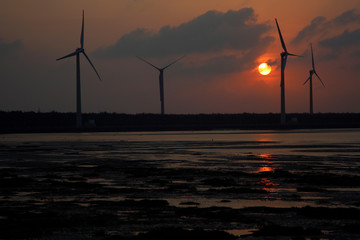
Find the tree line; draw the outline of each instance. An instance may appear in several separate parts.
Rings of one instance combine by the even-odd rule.
[[[284,127],[279,124],[280,114],[270,113],[263,114],[251,113],[229,114],[168,114],[164,115],[143,113],[139,114],[127,114],[102,112],[100,113],[83,113],[83,123],[84,127],[81,131],[142,131],[175,130],[210,130],[233,129],[267,129],[290,128],[339,128],[360,127],[360,113],[320,113],[312,115],[305,113],[299,113],[287,114],[287,123]],[[51,132],[56,131],[60,132],[75,131],[76,117],[74,113],[48,112],[40,112],[4,111],[0,111],[0,132],[4,133],[19,132]]]

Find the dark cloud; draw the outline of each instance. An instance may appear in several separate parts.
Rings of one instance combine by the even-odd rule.
[[[215,57],[207,59],[197,64],[195,63],[186,66],[182,66],[181,73],[185,75],[190,74],[206,73],[211,75],[218,74],[224,74],[231,73],[244,70],[243,58],[239,58],[235,55],[220,55]]]
[[[344,31],[341,35],[335,36],[336,37],[326,39],[321,41],[320,44],[321,45],[328,48],[336,49],[340,49],[346,47],[350,47],[355,45],[360,46],[360,29],[358,29],[356,30],[351,32],[347,30]]]
[[[323,31],[324,27],[323,28],[325,21],[326,23],[326,18],[321,16],[319,16],[311,21],[310,25],[307,26],[299,32],[292,42],[293,44],[297,44],[307,39],[308,39],[322,31]]]
[[[279,64],[279,63],[278,59],[269,59],[266,63],[271,66],[275,66]]]
[[[312,37],[318,36],[327,32],[332,29],[342,27],[346,27],[350,24],[358,24],[360,20],[360,14],[356,13],[356,11],[354,10],[349,10],[330,20],[328,20],[324,17],[320,16],[313,19],[310,24],[302,29],[293,40],[292,43],[294,44],[298,44],[305,41],[309,41]]]
[[[356,58],[359,58],[360,60],[360,50],[356,50],[358,51],[353,52],[351,55]]]
[[[356,29],[358,30],[350,31],[346,30],[341,34],[331,38],[328,38],[319,42],[320,46],[326,48],[331,51],[330,52],[326,57],[325,55],[325,59],[337,59],[342,53],[346,53],[349,51],[353,51],[349,55],[353,57],[356,57],[356,53],[357,53],[360,47],[360,29]]]
[[[345,12],[339,16],[334,19],[333,20],[332,22],[337,25],[342,26],[344,26],[351,23],[358,23],[360,20],[360,14],[357,14],[355,10],[353,9],[354,10],[349,10]]]
[[[137,55],[148,57],[157,57],[170,56],[193,53],[212,53],[224,50],[230,50],[245,51],[251,49],[257,48],[260,42],[264,40],[263,34],[267,33],[271,28],[269,25],[256,23],[256,17],[252,8],[246,8],[236,11],[231,10],[225,13],[214,11],[210,11],[190,21],[175,27],[166,26],[162,28],[157,32],[152,32],[145,29],[137,29],[125,35],[112,46],[100,49],[95,52],[95,56],[106,58],[119,58]]]
[[[198,63],[186,66],[181,70],[183,74],[205,73],[213,75],[218,74],[226,74],[248,70],[254,67],[256,60],[261,54],[265,52],[269,44],[273,41],[273,37],[264,37],[258,44],[255,48],[246,51],[242,51],[238,54],[233,54],[223,55],[219,54],[215,57],[209,58]],[[276,63],[276,61],[268,60],[271,65]]]
[[[14,54],[19,48],[20,50],[21,45],[21,41],[19,41],[19,40],[8,43],[4,42],[0,37],[0,59],[4,59],[8,57],[12,54]]]

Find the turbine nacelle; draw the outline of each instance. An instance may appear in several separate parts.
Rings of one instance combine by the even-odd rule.
[[[303,84],[304,86],[310,79],[311,81],[313,74],[316,72],[314,70],[309,70],[309,75],[310,75],[307,79]]]

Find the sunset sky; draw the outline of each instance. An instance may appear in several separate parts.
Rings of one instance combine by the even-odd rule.
[[[85,12],[85,49],[102,78],[100,82],[85,57],[81,57],[82,104],[83,112],[152,113],[160,113],[158,71],[135,57],[140,56],[161,68],[183,55],[187,56],[164,71],[165,99],[165,111],[172,114],[193,113],[276,113],[280,112],[280,54],[282,50],[275,22],[277,17],[288,51],[304,57],[289,57],[285,73],[286,97],[286,112],[309,112],[309,85],[302,85],[308,77],[311,66],[310,43],[313,43],[316,69],[325,84],[325,89],[318,80],[314,78],[314,112],[360,112],[360,0],[305,0],[299,1],[277,0],[105,0],[53,0],[0,0],[0,110],[75,112],[76,69],[74,57],[56,62],[56,59],[72,52],[80,46],[81,19],[83,8]],[[272,68],[272,72],[264,77],[256,70],[261,62],[267,62]]]

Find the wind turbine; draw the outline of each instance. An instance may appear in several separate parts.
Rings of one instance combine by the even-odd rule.
[[[81,128],[82,126],[81,102],[81,93],[80,72],[80,54],[83,54],[86,58],[94,70],[100,80],[101,80],[100,76],[97,71],[95,67],[86,53],[84,49],[84,11],[83,9],[82,22],[82,27],[80,39],[80,48],[78,48],[73,52],[63,57],[56,59],[56,61],[74,56],[76,56],[76,84],[77,88],[76,93],[77,91],[76,98],[77,105],[76,120],[76,124],[77,128]]]
[[[138,56],[136,57],[138,58],[151,66],[156,69],[160,72],[159,77],[159,82],[160,94],[161,110],[161,114],[163,115],[165,114],[164,105],[164,70],[166,69],[177,62],[184,57],[186,56],[184,55],[171,63],[162,68],[157,67],[151,63],[142,58]]]
[[[284,51],[284,52],[281,53],[281,85],[280,83],[281,91],[281,123],[282,125],[286,123],[285,103],[285,88],[284,75],[287,58],[289,56],[296,56],[301,57],[298,55],[296,55],[288,52],[286,48],[285,43],[282,36],[278,23],[276,17],[275,19],[276,23],[280,39],[282,47]]]
[[[312,82],[312,76],[315,74],[320,81],[323,86],[325,87],[324,83],[323,82],[317,73],[315,69],[314,59],[313,52],[312,44],[310,45],[311,47],[312,65],[312,69],[309,72],[310,76],[309,77],[304,83],[304,86],[309,80],[310,88],[310,114],[313,115],[313,99]]]

